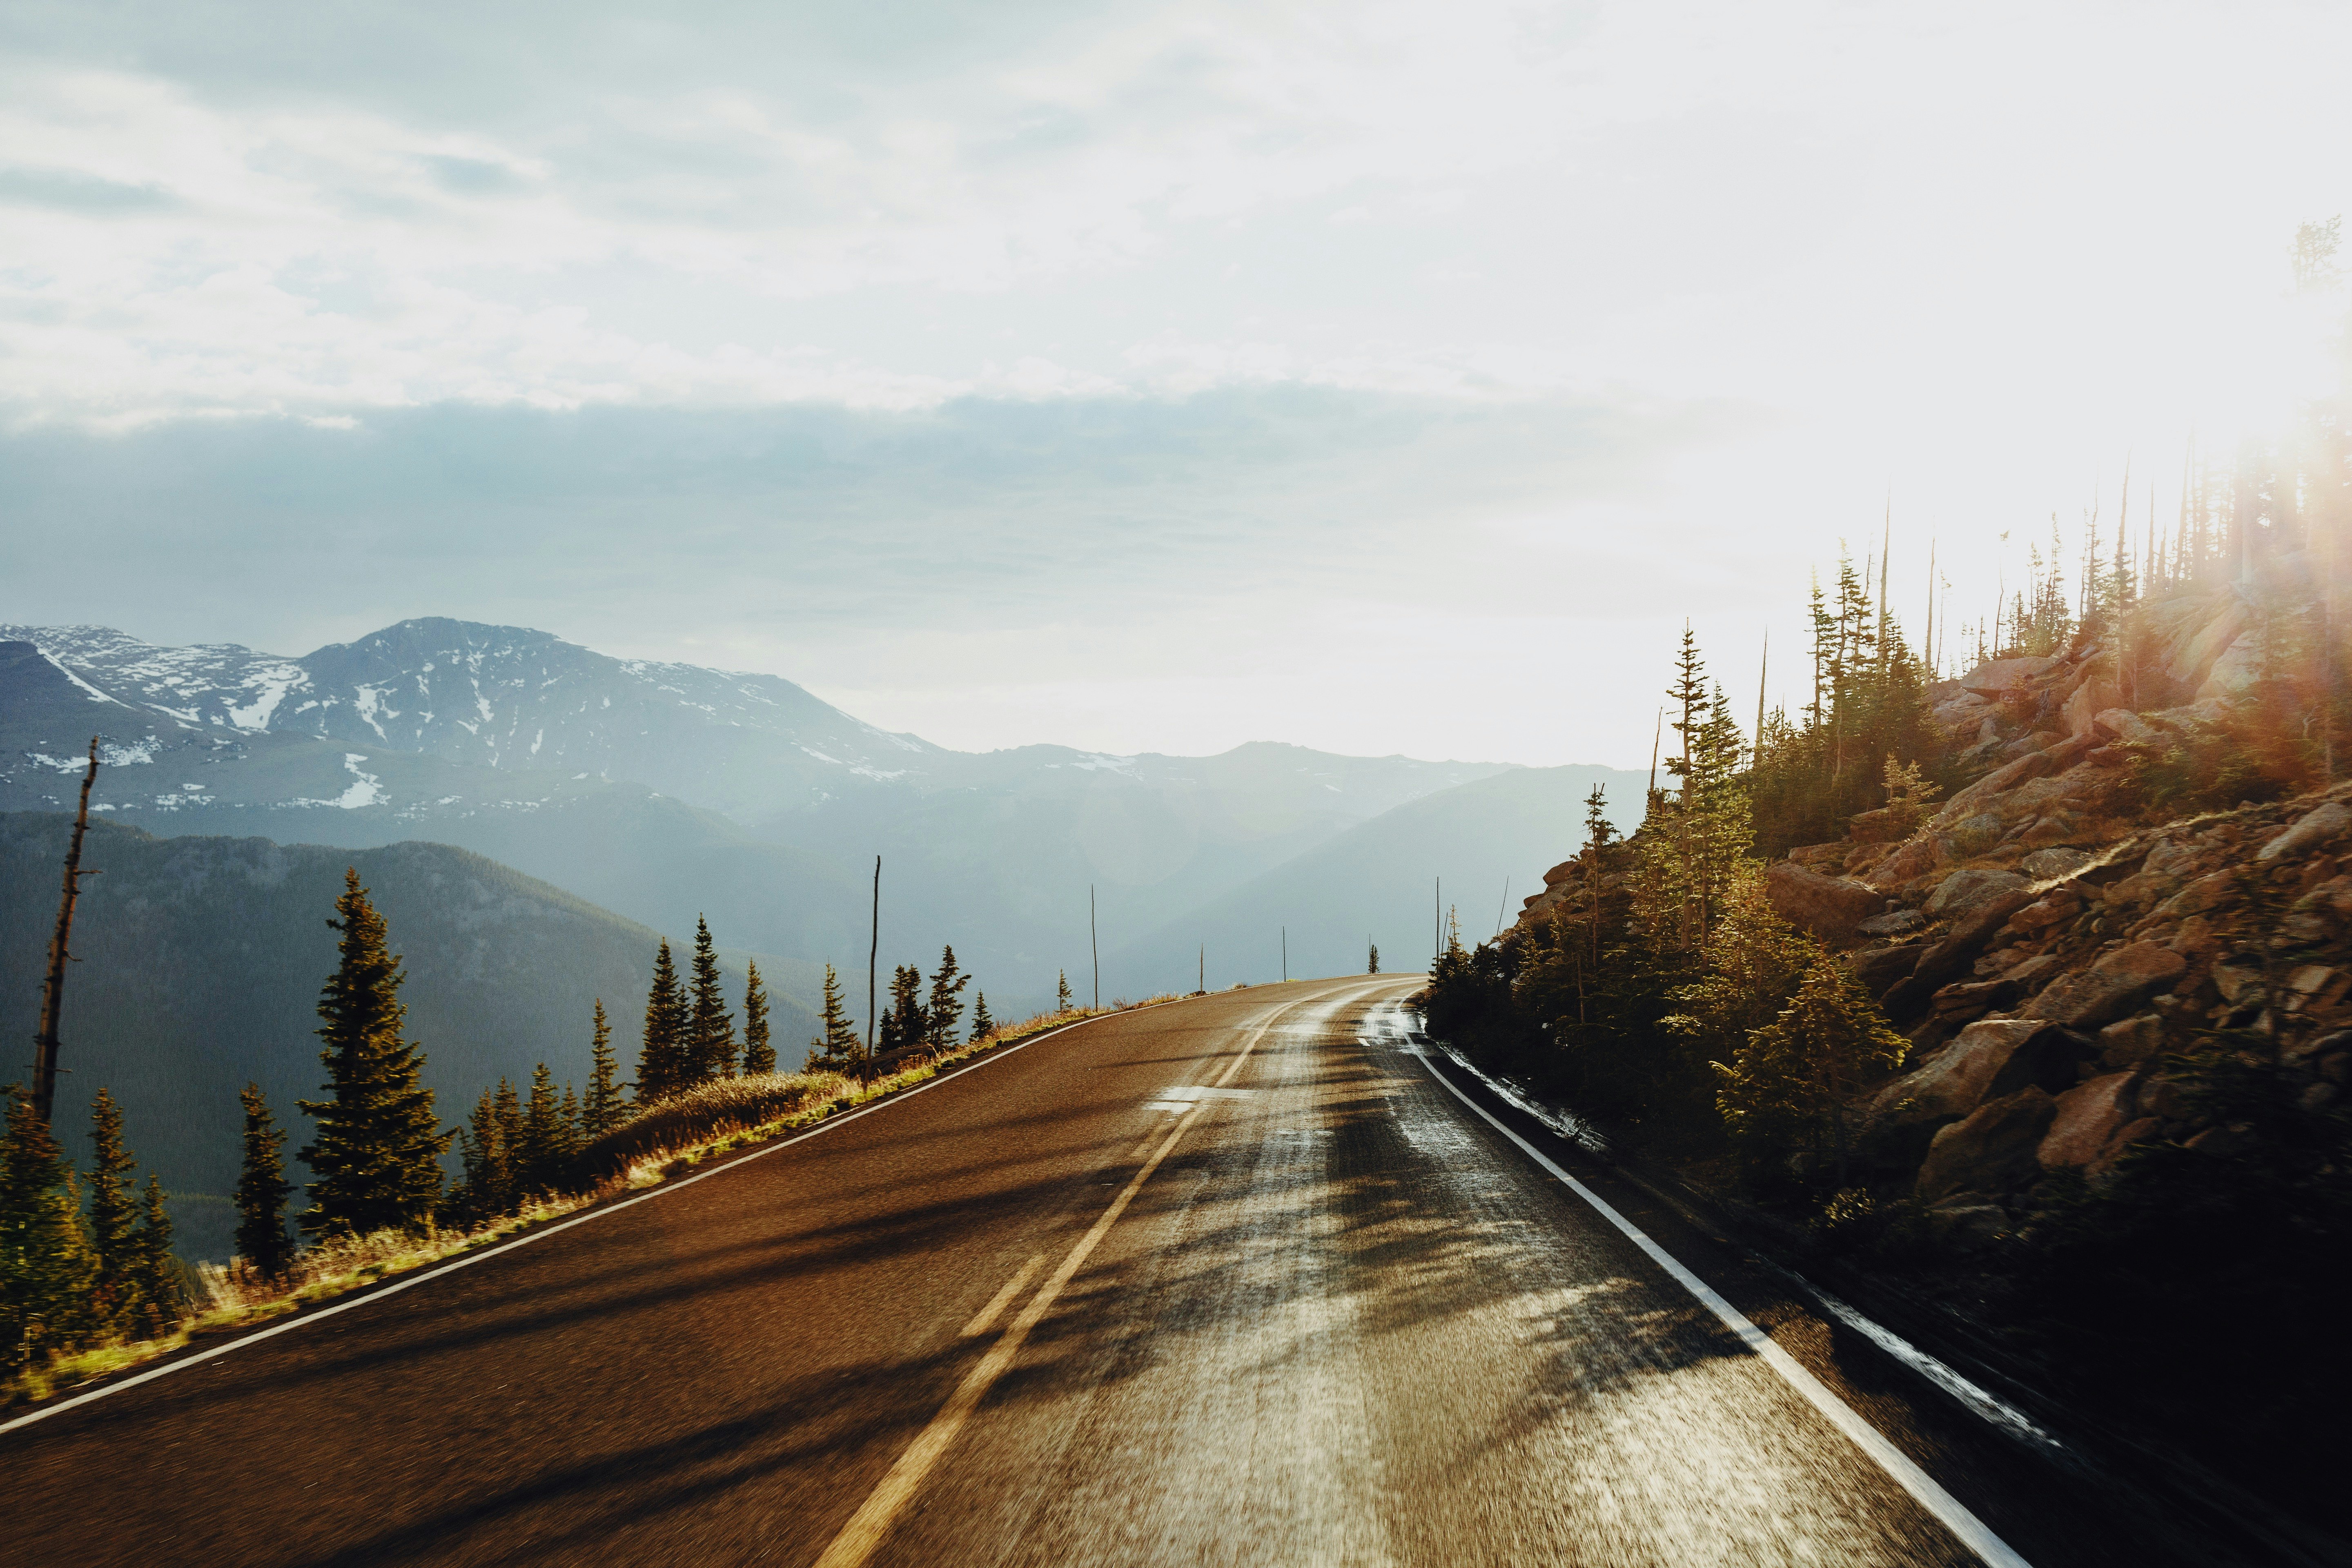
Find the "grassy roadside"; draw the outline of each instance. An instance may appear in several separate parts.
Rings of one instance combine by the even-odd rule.
[[[775,1075],[775,1085],[799,1093],[745,1095],[748,1079],[719,1080],[697,1106],[696,1092],[648,1107],[617,1133],[650,1121],[664,1122],[665,1141],[630,1154],[620,1168],[577,1194],[550,1194],[516,1214],[467,1232],[385,1232],[321,1243],[302,1251],[289,1278],[268,1282],[234,1267],[205,1264],[195,1269],[205,1300],[169,1333],[152,1339],[115,1341],[63,1353],[0,1383],[0,1410],[39,1401],[170,1354],[200,1338],[228,1334],[507,1239],[527,1229],[687,1174],[715,1158],[787,1135],[914,1089],[966,1062],[1087,1020],[1181,999],[1171,993],[1104,1007],[1040,1015],[946,1053],[904,1062],[890,1075],[863,1083],[836,1073]],[[739,1107],[753,1097],[799,1102],[798,1109],[746,1121]]]

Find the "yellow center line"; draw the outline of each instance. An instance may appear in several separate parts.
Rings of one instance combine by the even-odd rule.
[[[1045,1259],[1045,1254],[1040,1253],[1032,1256],[960,1332],[959,1338],[975,1337],[987,1331]]]
[[[1009,1370],[1029,1335],[1150,1178],[1210,1103],[1204,1100],[1182,1114],[1163,1141],[959,1385],[938,1414],[909,1446],[816,1561],[815,1568],[861,1568],[871,1557],[892,1523],[960,1432],[989,1389]],[[1279,1009],[1247,1037],[1214,1087],[1226,1087],[1280,1015],[1308,1003],[1309,997]],[[1024,1268],[1004,1293],[1010,1297],[1029,1270]],[[992,1318],[1002,1305],[993,1302],[982,1315]]]

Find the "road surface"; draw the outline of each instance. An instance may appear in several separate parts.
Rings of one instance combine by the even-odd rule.
[[[1044,1040],[697,1182],[338,1314],[0,1435],[10,1486],[0,1553],[10,1563],[1969,1563],[1985,1558],[1630,1237],[1448,1089],[1398,1026],[1411,975],[1270,985],[1116,1016]],[[2172,1549],[2089,1506],[1979,1421],[1936,1399],[1605,1172],[1576,1173],[1786,1352],[2016,1562],[2167,1562]]]

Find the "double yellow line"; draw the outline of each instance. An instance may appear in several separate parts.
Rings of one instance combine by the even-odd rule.
[[[1160,1144],[958,1386],[944,1405],[900,1457],[816,1561],[816,1568],[861,1568],[872,1556],[889,1528],[961,1431],[990,1388],[1011,1368],[1029,1335],[1192,1125],[1213,1101],[1202,1100],[1182,1114]],[[1308,998],[1278,1009],[1252,1033],[1212,1088],[1227,1088],[1260,1041],[1284,1014],[1320,998]],[[1034,1259],[975,1321],[976,1326],[992,1318],[1034,1268]]]

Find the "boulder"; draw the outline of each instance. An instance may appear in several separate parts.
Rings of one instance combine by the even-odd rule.
[[[2088,969],[2054,980],[2024,1010],[2027,1015],[2079,1028],[2094,1027],[2120,1016],[2147,996],[2165,987],[2189,967],[2183,957],[2155,942],[2140,941],[2104,955]]]
[[[1971,859],[1987,854],[1998,845],[2005,835],[2008,825],[1999,813],[1985,811],[1964,817],[1948,826],[1936,840],[1941,859],[1948,862]]]
[[[2115,1137],[2131,1121],[2133,1072],[2114,1072],[2089,1079],[2056,1097],[2051,1124],[2036,1152],[2039,1163],[2047,1171],[2066,1167],[2090,1167],[2112,1160]]]
[[[2129,710],[2119,708],[2108,708],[2094,716],[2094,727],[2112,741],[2131,745],[2156,746],[2167,739],[2166,732]]]
[[[2010,916],[2009,927],[2021,932],[2038,933],[2048,928],[2073,920],[2082,910],[2081,900],[2070,890],[2060,888]]]
[[[1858,922],[1857,930],[1864,936],[1888,937],[1905,934],[1917,929],[1927,921],[1918,910],[1901,909]]]
[[[1936,817],[1939,826],[1956,822],[1977,812],[1983,802],[2052,770],[2051,753],[2038,751],[2011,762],[1953,795]]]
[[[2029,657],[1987,661],[1961,679],[1960,684],[1967,692],[1986,699],[1997,699],[2055,668],[2061,661],[2055,658]]]
[[[2063,967],[2063,961],[2054,953],[2040,953],[2028,958],[2002,973],[1999,977],[2018,986],[2020,996],[2030,995]]]
[[[1922,1009],[1936,990],[1960,975],[2014,911],[2035,900],[2031,890],[2021,888],[2007,892],[1954,921],[1944,939],[1923,951],[1914,974],[1890,991],[1884,1001],[1891,1016]]]
[[[2167,919],[2176,919],[2217,909],[2236,900],[2240,892],[2238,872],[2232,868],[2216,871],[2199,878],[2181,889],[2159,906],[2157,912]]]
[[[2071,1089],[2085,1078],[2085,1067],[2095,1067],[2099,1046],[2095,1037],[2060,1026],[2041,1030],[2016,1046],[1983,1092],[1983,1100],[1999,1100],[2028,1087],[2037,1087],[2055,1096]]]
[[[1886,844],[1898,842],[1906,837],[1916,825],[1916,811],[1883,807],[1853,815],[1849,823],[1850,837],[1856,844]]]
[[[2163,1021],[2156,1013],[2145,1013],[2106,1026],[2098,1031],[2101,1063],[2111,1068],[2128,1068],[2150,1060],[2162,1050],[2164,1043]]]
[[[2097,728],[2097,716],[2103,711],[2111,710],[2120,698],[2120,690],[2115,681],[2104,677],[2094,677],[2084,681],[2066,701],[2061,713],[2070,737],[2079,739],[2093,737]]]
[[[2205,680],[2218,657],[2236,640],[2250,620],[2249,605],[2233,595],[2214,616],[2187,640],[2166,671],[2180,687],[2196,688]]]
[[[2026,887],[2026,879],[2013,872],[1982,868],[1966,868],[1953,872],[1937,889],[1924,908],[1930,920],[1955,919],[1981,909],[2001,895]]]
[[[2311,850],[2352,828],[2352,809],[2338,802],[2327,802],[2306,814],[2289,827],[2268,841],[2256,855],[2257,861],[2269,862]]]
[[[1930,1057],[1918,1069],[1884,1087],[1873,1100],[1871,1118],[1894,1126],[1915,1125],[1964,1116],[1976,1108],[2017,1048],[2050,1026],[2036,1020],[1992,1019],[1969,1024],[1950,1045]]]
[[[2042,1173],[2038,1152],[2055,1118],[2054,1099],[2042,1089],[2031,1087],[1979,1106],[1965,1119],[1942,1129],[1935,1136],[1916,1183],[1918,1195],[1930,1203],[1963,1191],[1995,1195],[2030,1185]]]
[[[1832,945],[1849,945],[1856,939],[1859,921],[1885,911],[1886,898],[1883,893],[1861,882],[1820,875],[1790,859],[1773,862],[1767,876],[1767,894],[1771,906],[1781,918]]]

